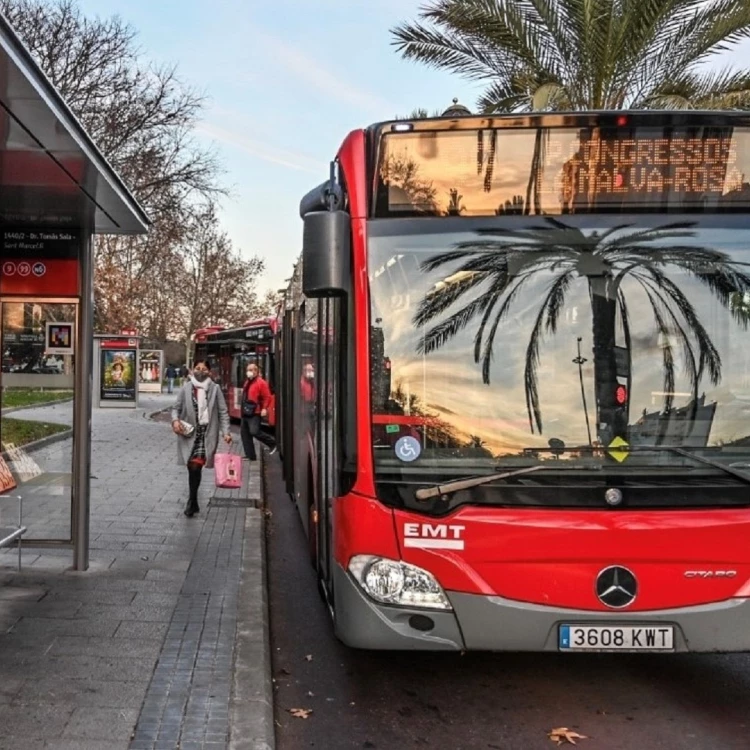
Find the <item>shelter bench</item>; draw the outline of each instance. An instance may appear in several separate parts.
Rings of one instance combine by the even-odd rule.
[[[16,496],[2,495],[0,500],[5,500],[15,498],[18,502],[18,521],[17,525],[8,526],[6,525],[0,525],[0,548],[9,547],[15,543],[18,549],[18,561],[17,566],[19,571],[21,570],[22,552],[22,536],[27,532],[27,527],[23,525],[23,500],[22,496]]]

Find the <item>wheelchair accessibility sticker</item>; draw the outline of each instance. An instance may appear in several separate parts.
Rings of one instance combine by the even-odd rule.
[[[411,462],[417,459],[421,452],[421,444],[417,439],[411,436],[405,436],[398,439],[395,444],[394,449],[397,457],[404,462]]]

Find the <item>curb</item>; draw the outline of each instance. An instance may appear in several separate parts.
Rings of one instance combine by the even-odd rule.
[[[70,428],[64,431],[42,438],[38,440],[18,447],[27,453],[31,453],[41,449],[49,445],[71,438],[74,430]],[[6,457],[5,453],[1,454]]]
[[[275,741],[268,599],[264,511],[262,507],[246,509],[241,577],[238,598],[238,616],[232,692],[230,703],[230,727],[229,750],[275,750]],[[261,487],[263,492],[264,477],[261,471]]]
[[[0,416],[4,416],[20,411],[37,409],[74,402],[74,398],[63,399],[57,400],[23,406],[9,407],[0,410]]]

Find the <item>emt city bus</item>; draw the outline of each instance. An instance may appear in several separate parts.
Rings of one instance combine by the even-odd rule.
[[[351,646],[370,649],[701,652],[750,650],[750,115],[742,113],[640,111],[459,116],[381,123],[349,133],[331,166],[330,178],[302,199],[303,249],[280,313],[281,415],[285,480],[302,518],[312,558],[339,639]],[[303,389],[305,369],[314,373],[314,388]]]
[[[276,317],[248,321],[242,328],[226,329],[217,326],[198,330],[194,335],[194,361],[198,359],[208,359],[211,364],[212,377],[222,387],[231,419],[239,420],[241,416],[242,388],[245,381],[246,366],[251,363],[257,364],[262,376],[266,379],[273,395],[275,382],[275,353]],[[276,423],[275,397],[268,410],[267,425],[273,429]]]

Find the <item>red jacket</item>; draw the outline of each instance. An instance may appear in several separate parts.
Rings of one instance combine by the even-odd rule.
[[[245,400],[256,403],[257,405],[257,413],[269,407],[272,396],[267,382],[261,377],[257,376],[253,381],[247,380],[243,388],[243,393]]]
[[[302,377],[300,381],[300,390],[303,401],[309,403],[314,403],[315,399],[315,384],[306,378]]]

